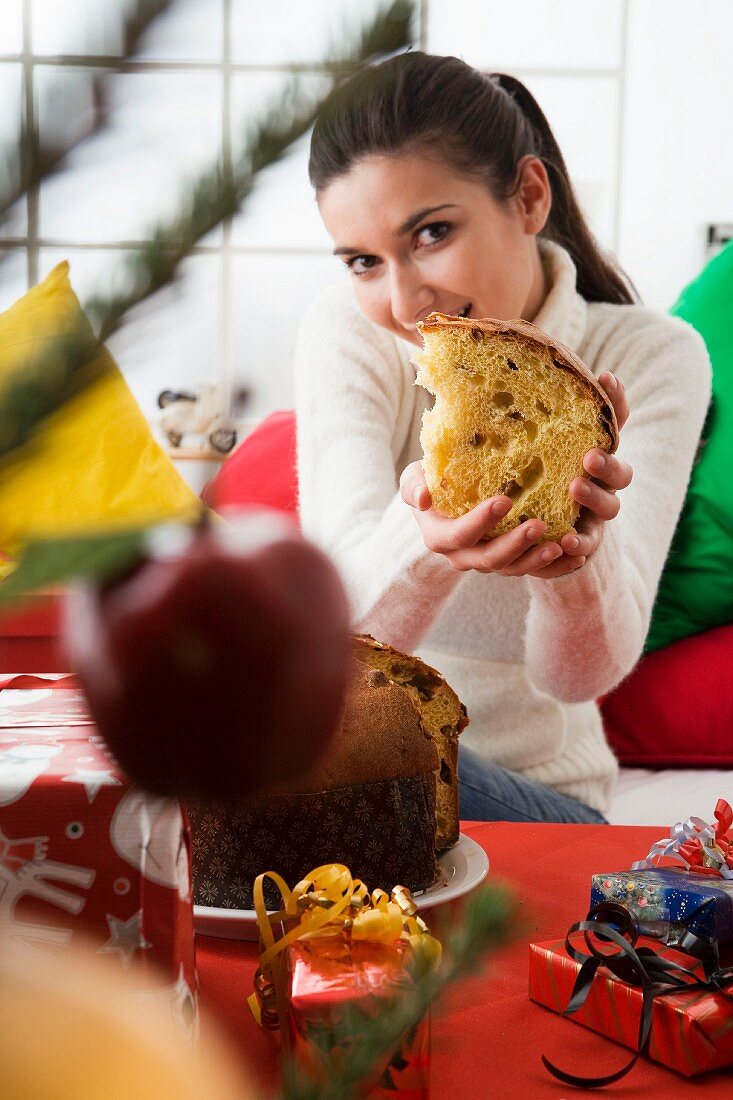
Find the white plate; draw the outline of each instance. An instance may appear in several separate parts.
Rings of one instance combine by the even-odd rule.
[[[441,869],[441,879],[429,889],[414,894],[417,907],[421,912],[466,894],[483,880],[490,868],[487,853],[471,838],[461,834],[457,844],[439,857],[438,862]],[[259,938],[255,910],[242,910],[194,905],[194,927],[197,934],[229,939],[255,940]]]

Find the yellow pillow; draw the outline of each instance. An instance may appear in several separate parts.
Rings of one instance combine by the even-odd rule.
[[[30,445],[13,461],[0,465],[0,577],[4,554],[12,558],[28,539],[143,524],[176,517],[191,518],[200,508],[198,498],[154,439],[149,425],[112,358],[104,347],[98,352],[107,362],[103,376],[45,420]],[[92,331],[68,279],[69,264],[63,261],[46,278],[0,316],[0,399],[11,378],[54,340],[82,325]]]

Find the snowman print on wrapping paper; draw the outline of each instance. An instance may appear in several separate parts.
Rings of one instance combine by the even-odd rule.
[[[61,745],[54,743],[22,742],[0,753],[0,806],[7,806],[21,799],[26,793],[34,781],[46,771],[51,760],[58,756],[63,750]]]
[[[24,896],[47,902],[73,915],[78,915],[86,903],[84,896],[60,888],[59,882],[85,889],[91,887],[95,877],[94,870],[47,859],[49,837],[10,838],[0,831],[0,939],[9,938],[15,946],[33,951],[33,945],[65,945],[71,937],[71,929],[61,929],[18,919],[15,908]],[[0,806],[7,806],[21,799],[36,779],[46,771],[51,761],[62,752],[62,746],[53,742],[22,742],[0,753]]]
[[[0,725],[14,727],[48,727],[61,724],[65,726],[89,725],[91,721],[84,701],[83,694],[79,691],[65,690],[61,696],[51,688],[29,689],[17,689],[7,688],[0,691]]]
[[[60,882],[89,890],[95,878],[95,870],[49,860],[47,856],[49,837],[9,838],[0,831],[0,940],[11,940],[14,947],[32,952],[39,949],[39,945],[65,946],[71,938],[72,931],[19,919],[16,915],[16,907],[22,898],[28,897],[47,902],[75,916],[79,914],[85,905],[85,897],[59,887],[56,883]]]
[[[116,809],[110,825],[110,839],[117,854],[148,880],[177,891],[181,899],[186,899],[190,893],[189,864],[180,806],[177,800],[171,798],[155,797],[134,786],[124,795]]]

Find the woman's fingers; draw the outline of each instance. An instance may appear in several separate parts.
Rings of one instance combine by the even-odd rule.
[[[519,576],[536,573],[545,569],[562,557],[563,552],[561,547],[556,542],[546,542],[526,550],[517,557],[508,565],[495,571],[507,576]]]
[[[468,551],[475,547],[496,524],[511,510],[512,502],[508,497],[497,497],[481,503],[464,515],[455,519],[443,516],[433,509],[421,513],[418,520],[426,547],[434,552],[448,555],[461,551]]]
[[[603,483],[603,487],[614,490],[621,490],[627,487],[632,482],[633,474],[631,466],[613,455],[595,449],[586,453],[583,460],[583,465],[586,471]]]
[[[575,531],[565,534],[560,541],[560,545],[566,556],[573,558],[581,557],[585,558],[591,556],[597,549],[601,540],[605,521],[596,516],[591,512],[582,510]]]
[[[471,548],[481,541],[511,509],[513,503],[509,497],[503,496],[494,497],[482,502],[461,517],[452,518],[441,515],[432,506],[432,501],[420,462],[414,462],[407,466],[400,477],[400,493],[403,500],[417,511],[417,519],[426,545],[432,552],[447,554]],[[547,528],[542,524],[540,534]]]
[[[609,491],[583,478],[575,478],[570,484],[570,494],[573,499],[605,521],[615,518],[620,509],[620,501],[613,491]]]
[[[624,386],[620,380],[614,375],[609,372],[604,372],[599,376],[598,381],[605,391],[613,405],[616,416],[618,427],[620,431],[628,419],[629,413],[629,407]]]
[[[432,503],[431,497],[426,484],[421,462],[417,461],[411,463],[404,469],[400,478],[400,492],[403,500],[410,506],[423,510],[431,507]]]
[[[508,570],[521,558],[525,557],[528,549],[534,546],[547,530],[546,524],[537,520],[528,520],[512,530],[501,535],[492,540],[463,549],[456,547],[449,555],[450,564],[458,571],[473,569],[483,573],[504,572]],[[518,567],[515,571],[519,576],[525,572],[526,568]],[[547,564],[541,561],[537,566]]]

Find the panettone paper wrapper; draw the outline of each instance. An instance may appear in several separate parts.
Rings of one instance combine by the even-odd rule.
[[[287,882],[298,883],[318,864],[346,864],[355,878],[388,891],[398,883],[414,891],[431,887],[437,876],[434,844],[435,785],[432,773],[384,780],[329,791],[275,796],[259,803],[254,800],[239,808],[191,801],[188,806],[193,836],[193,864],[194,896],[197,905],[251,910],[254,906],[252,882],[259,873],[275,871]],[[273,883],[265,881],[265,900],[269,909],[279,909],[280,899]]]
[[[653,1059],[686,1076],[733,1065],[733,1004],[721,994],[697,990],[655,998],[653,1005],[649,1054]],[[567,1018],[577,1022],[633,1050],[637,1049],[643,995],[641,989],[619,980],[602,967],[596,974],[583,1006]],[[581,965],[566,954],[564,939],[530,944],[529,975],[529,996],[537,1002],[561,1014],[567,1008]],[[657,954],[691,969],[689,957],[654,943]]]
[[[169,1005],[182,1037],[193,1040],[196,1030],[197,982],[195,968],[189,832],[184,810],[176,800],[154,797],[130,784],[88,716],[82,691],[73,681],[24,676],[0,681],[0,939],[13,953],[52,954],[81,940],[137,979],[141,998]]]
[[[346,1006],[356,1005],[370,1015],[377,1015],[387,999],[410,981],[403,961],[408,944],[401,940],[388,944],[365,941],[351,942],[342,934],[329,937],[298,941],[287,949],[290,978],[288,1003],[290,1040],[293,1053],[301,1066],[313,1081],[323,1080],[323,1057],[338,1054],[339,1026]],[[379,1081],[363,1094],[373,1100],[426,1100],[429,1096],[430,1044],[430,1021],[427,1015],[412,1033],[405,1036],[399,1050],[391,1060],[381,1068]],[[352,1041],[360,1042],[357,1034]]]

